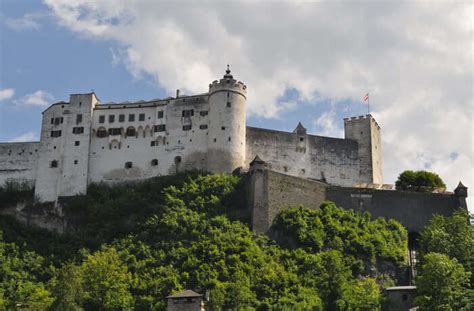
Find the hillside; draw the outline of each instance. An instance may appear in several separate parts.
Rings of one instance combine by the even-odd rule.
[[[284,211],[278,216],[271,229],[271,238],[253,233],[249,228],[249,218],[246,211],[244,177],[225,175],[204,175],[190,173],[177,176],[156,178],[137,184],[112,187],[101,185],[90,185],[87,196],[72,198],[64,203],[64,210],[70,229],[66,234],[60,235],[38,229],[28,228],[7,217],[1,217],[0,259],[2,263],[0,281],[0,305],[10,309],[19,304],[37,310],[165,310],[166,295],[187,288],[200,292],[210,291],[209,309],[247,309],[268,310],[272,309],[353,310],[380,310],[383,304],[382,288],[396,283],[404,274],[407,250],[407,232],[398,222],[371,218],[369,214],[360,214],[338,208],[331,202],[324,203],[318,211],[295,207]],[[30,199],[28,189],[1,189],[0,194],[1,202],[11,203]]]

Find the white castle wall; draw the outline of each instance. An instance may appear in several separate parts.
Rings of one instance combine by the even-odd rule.
[[[31,185],[34,185],[36,178],[37,163],[40,143],[38,142],[27,142],[23,143],[0,143],[0,185],[4,184],[8,181],[26,182]]]
[[[240,167],[247,168],[256,155],[266,162],[270,169],[289,175],[325,181],[333,185],[352,186],[357,182],[382,183],[382,166],[380,144],[380,128],[371,116],[345,119],[345,139],[332,138],[309,135],[301,125],[292,133],[246,127],[246,86],[241,82],[237,82],[227,70],[223,78],[210,84],[208,93],[192,96],[185,96],[145,102],[114,104],[100,104],[94,93],[71,95],[69,103],[62,102],[53,105],[44,111],[40,143],[0,144],[0,186],[8,179],[35,181],[35,193],[41,201],[55,201],[58,197],[85,194],[90,183],[113,183],[139,180],[162,175],[168,175],[187,170],[198,170],[229,173]],[[127,129],[135,129],[131,134]]]

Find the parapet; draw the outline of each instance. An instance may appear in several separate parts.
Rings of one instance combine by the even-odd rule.
[[[344,118],[344,123],[345,125],[349,123],[363,121],[369,119],[380,129],[380,127],[373,116],[370,114],[366,114],[368,115],[363,115],[351,117]]]

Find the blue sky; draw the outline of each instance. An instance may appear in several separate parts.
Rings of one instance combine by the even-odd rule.
[[[217,2],[187,2],[76,0],[13,1],[3,0],[0,5],[0,141],[37,139],[40,129],[41,113],[49,103],[68,99],[68,94],[95,91],[103,103],[170,97],[178,88],[187,94],[207,92],[208,83],[223,75],[226,63],[230,63],[233,75],[248,85],[248,125],[290,131],[301,121],[312,134],[343,137],[343,117],[365,114],[367,107],[362,101],[364,94],[370,90],[371,111],[381,126],[385,181],[391,184],[403,169],[430,169],[439,173],[447,182],[451,191],[461,179],[468,186],[474,184],[473,117],[473,98],[472,19],[473,5],[468,3],[376,2],[321,2],[317,3],[244,1],[221,4]]]

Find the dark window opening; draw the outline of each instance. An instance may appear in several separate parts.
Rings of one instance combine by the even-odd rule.
[[[176,156],[174,160],[175,164],[177,164],[181,163],[182,159],[181,156]]]
[[[57,160],[53,160],[52,162],[51,160],[50,167],[53,168],[57,168],[58,166],[58,161]]]
[[[135,128],[131,127],[130,127],[128,128],[127,129],[126,134],[128,137],[131,136],[135,136],[136,134]]]
[[[182,113],[182,117],[190,117],[194,116],[194,110],[192,109],[188,110],[183,110]]]
[[[231,107],[231,102],[227,102],[226,106],[227,104],[227,107]]]
[[[51,137],[53,138],[60,137],[62,135],[62,131],[60,130],[54,130],[56,131],[51,131]]]
[[[304,137],[301,137],[299,138],[301,143],[302,142],[304,141]]]
[[[164,117],[164,111],[158,111],[158,116],[156,116],[160,119]]]
[[[207,129],[208,127],[208,125],[206,124],[202,125],[200,125],[200,129]]]
[[[217,141],[215,137],[214,140],[215,143]]]
[[[155,141],[151,141],[150,144],[150,146],[154,147],[156,144],[156,142]]]
[[[183,128],[182,126],[183,131],[188,131],[192,129],[192,125],[183,125]]]
[[[119,117],[119,122],[124,122],[125,120],[125,115],[124,114],[120,114]]]
[[[152,167],[153,166],[157,166],[158,164],[158,160],[157,159],[153,159],[151,162]]]
[[[74,164],[77,165],[78,164],[78,160],[74,160]]]
[[[133,165],[132,162],[126,162],[124,167],[126,168],[124,169],[128,169],[132,168]]]
[[[227,98],[231,97],[230,96],[230,93],[228,91],[227,93]]]
[[[79,146],[80,145],[80,141],[75,141],[75,146]]]
[[[135,115],[133,114],[129,114],[128,119],[129,122],[134,122],[135,119]]]
[[[225,130],[226,128],[227,127],[223,126],[222,125],[221,130]]]
[[[54,124],[54,118],[51,118],[51,124]]]
[[[103,128],[102,129],[98,129],[97,132],[97,137],[102,138],[107,137],[107,130]]]
[[[109,131],[109,135],[121,135],[122,129],[120,128],[110,128]]]
[[[145,121],[145,114],[139,114],[139,121]]]
[[[231,141],[231,137],[228,137],[228,141],[230,142]]]
[[[109,123],[113,123],[115,120],[115,115],[109,115]]]
[[[99,123],[104,123],[105,121],[105,117],[106,116],[102,115],[100,116],[99,117]]]
[[[154,132],[164,132],[166,129],[166,125],[164,124],[160,125],[155,125],[154,128]]]
[[[84,127],[73,127],[73,134],[82,134],[84,131]]]
[[[200,111],[200,116],[207,116],[208,115],[208,111]]]
[[[76,117],[76,124],[82,123],[83,118],[82,114],[77,114]]]
[[[54,124],[57,125],[62,124],[63,122],[63,117],[58,118],[60,117],[54,119]]]

